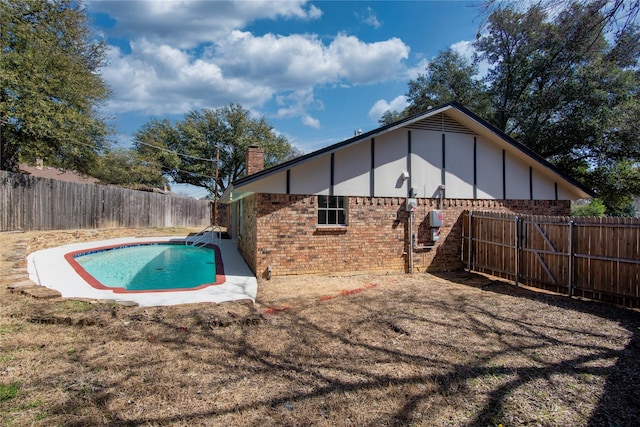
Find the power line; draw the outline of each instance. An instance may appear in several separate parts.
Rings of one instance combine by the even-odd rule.
[[[212,176],[189,171],[179,169],[175,168],[168,167],[165,169],[169,169],[173,171],[177,171],[183,173],[199,176],[207,178],[212,178]],[[162,170],[162,165],[160,165],[160,166]],[[163,169],[163,172],[167,173],[169,172],[165,172]]]
[[[207,159],[189,155],[180,153],[176,151],[146,143],[139,141],[136,143],[143,145],[154,148],[160,150],[172,153],[177,155],[180,156],[197,160],[207,161],[208,162],[212,162],[212,159]]]

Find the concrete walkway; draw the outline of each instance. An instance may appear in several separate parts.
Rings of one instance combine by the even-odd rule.
[[[71,266],[64,258],[65,254],[76,251],[126,243],[169,241],[181,241],[185,239],[150,237],[152,238],[122,238],[73,244],[37,251],[27,256],[27,268],[30,279],[37,284],[59,291],[65,298],[83,298],[114,301],[119,303],[128,302],[142,306],[162,306],[182,304],[211,302],[218,303],[227,301],[248,300],[255,302],[257,290],[257,280],[241,256],[232,240],[216,239],[210,241],[220,247],[226,280],[225,283],[196,290],[135,293],[119,294],[109,290],[96,289],[88,284]]]

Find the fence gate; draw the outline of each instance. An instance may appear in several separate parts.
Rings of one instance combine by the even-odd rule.
[[[494,212],[468,212],[463,213],[463,261],[469,270],[487,273],[512,280],[516,285],[522,284],[573,296],[581,296],[635,307],[640,306],[640,220],[628,218],[583,218],[519,215]]]
[[[562,293],[570,294],[572,281],[571,274],[570,257],[571,249],[570,234],[567,230],[571,223],[552,221],[543,217],[530,217],[523,219],[517,217],[515,221],[519,230],[519,242],[516,254],[517,259],[515,275],[515,282],[535,286]]]

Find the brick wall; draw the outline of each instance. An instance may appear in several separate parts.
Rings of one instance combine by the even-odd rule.
[[[254,194],[243,198],[240,202],[242,206],[242,219],[241,223],[237,224],[237,233],[236,237],[239,252],[243,257],[252,271],[256,272],[258,267],[257,262],[257,254],[256,250],[257,244],[257,218],[257,213],[256,200],[259,195]]]
[[[375,271],[380,272],[408,272],[409,259],[408,255],[409,245],[408,216],[404,198],[379,198],[349,197],[347,227],[323,228],[317,227],[317,197],[267,194],[255,194],[246,199],[243,231],[241,252],[258,277],[265,276],[268,266],[272,267],[272,275]],[[440,238],[433,249],[425,249],[414,252],[414,271],[462,268],[460,255],[461,245],[461,213],[465,210],[491,210],[520,213],[552,215],[569,215],[570,201],[486,200],[471,200],[445,199],[443,203],[444,220]],[[418,208],[414,214],[414,230],[419,232],[419,245],[430,243],[428,211],[439,208],[439,199],[418,199]],[[253,218],[249,204],[256,209]]]

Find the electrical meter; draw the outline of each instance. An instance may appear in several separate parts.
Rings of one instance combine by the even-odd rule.
[[[443,214],[442,210],[432,210],[429,215],[430,219],[430,226],[433,227],[441,227],[443,223]]]

